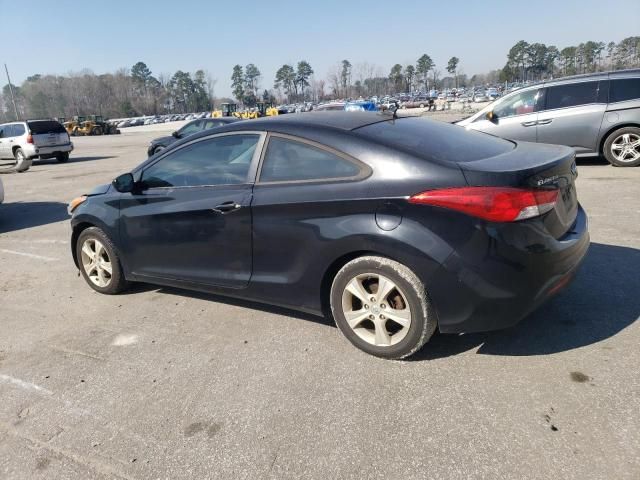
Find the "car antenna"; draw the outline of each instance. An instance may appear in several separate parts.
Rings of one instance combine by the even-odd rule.
[[[395,120],[399,118],[397,114],[397,110],[399,109],[398,103],[394,101],[394,106],[381,111],[379,114],[384,115],[389,115],[389,113],[391,113],[392,119]]]

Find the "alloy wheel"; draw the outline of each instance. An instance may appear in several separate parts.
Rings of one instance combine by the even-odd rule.
[[[611,145],[611,153],[616,160],[622,163],[628,163],[637,161],[640,157],[640,136],[632,133],[624,133],[616,138]]]
[[[112,277],[112,265],[107,251],[102,243],[98,240],[94,238],[89,238],[84,241],[81,251],[81,261],[86,274],[90,281],[95,285],[101,288],[105,288],[111,283]]]
[[[411,325],[411,310],[406,296],[399,286],[387,277],[374,273],[365,273],[353,277],[347,284],[342,295],[342,305],[343,313],[347,323],[354,333],[369,344],[382,347],[395,345],[405,338]]]

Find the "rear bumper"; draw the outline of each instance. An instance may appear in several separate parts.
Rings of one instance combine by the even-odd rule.
[[[428,289],[437,311],[440,331],[446,333],[466,333],[501,329],[514,325],[545,301],[568,285],[585,256],[589,246],[588,220],[583,208],[579,207],[575,223],[572,229],[559,239],[539,234],[543,230],[537,222],[503,225],[485,226],[469,244],[468,248],[457,250],[442,265]]]
[[[58,153],[64,153],[73,151],[74,147],[72,142],[58,145],[46,146],[40,146],[30,145],[24,149],[25,153],[28,157],[39,157],[52,156]]]

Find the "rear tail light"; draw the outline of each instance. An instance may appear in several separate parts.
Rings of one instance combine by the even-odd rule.
[[[422,205],[431,205],[451,209],[493,222],[511,222],[539,216],[553,209],[556,203],[558,195],[558,190],[541,190],[504,187],[463,187],[426,191],[415,195],[409,198],[410,203]]]
[[[26,140],[28,144],[32,144],[34,143],[33,141],[33,137],[31,133],[29,133]]]

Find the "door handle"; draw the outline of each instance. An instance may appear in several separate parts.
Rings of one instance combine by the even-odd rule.
[[[535,126],[538,123],[535,121],[529,121],[527,122],[522,122],[521,125],[525,127]]]
[[[544,120],[537,121],[538,125],[544,125],[549,124],[554,120],[552,119],[544,119]]]
[[[237,210],[241,208],[242,206],[238,204],[234,201],[227,201],[214,207],[212,210],[217,213],[224,214],[232,212]]]

